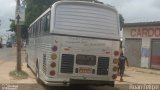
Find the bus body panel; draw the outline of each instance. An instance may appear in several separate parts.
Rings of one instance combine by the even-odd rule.
[[[54,82],[59,82],[59,85],[66,85],[63,83],[68,83],[68,84],[72,83],[69,81],[74,80],[82,80],[89,81],[87,80],[100,81],[115,81],[112,79],[112,75],[117,73],[115,72],[113,72],[112,68],[117,65],[114,65],[113,63],[113,59],[118,57],[113,55],[113,53],[115,50],[119,50],[119,41],[103,40],[90,38],[76,37],[66,36],[52,35],[48,35],[50,36],[39,37],[41,38],[40,42],[37,45],[38,48],[36,52],[37,52],[37,58],[39,58],[39,62],[40,72],[41,79],[47,83],[48,82],[53,83],[48,85],[56,85],[58,84]],[[73,72],[71,73],[63,73],[61,72],[62,64],[62,55],[65,54],[74,55],[74,61],[73,59],[74,64],[72,70],[73,68]],[[96,64],[94,65],[80,65],[76,64],[76,56],[80,54],[81,55],[92,55],[96,56]],[[108,70],[108,74],[102,75],[97,75],[98,57],[108,57],[109,59]],[[92,72],[81,72],[76,73],[75,70],[76,68],[80,69],[81,68],[87,68],[94,69],[96,73],[92,74]],[[52,60],[51,56],[52,54],[56,54],[58,59]],[[51,65],[52,61],[56,63],[56,67],[52,68]],[[50,75],[50,71],[51,71],[54,70],[56,74],[54,76]],[[57,46],[57,51],[52,51],[52,47],[55,46]],[[43,56],[44,54],[46,55],[46,59],[45,60]]]
[[[72,35],[85,36],[94,37],[105,38],[114,39],[118,39],[120,38],[119,33],[119,20],[117,11],[112,7],[110,6],[100,4],[96,4],[91,2],[86,2],[80,1],[82,2],[58,2],[53,5],[51,9],[52,14],[52,24],[51,33]]]
[[[36,64],[38,64],[40,78],[45,84],[50,85],[63,85],[61,86],[72,84],[100,84],[104,85],[109,83],[114,84],[115,75],[117,74],[116,70],[113,70],[113,68],[117,68],[117,64],[113,63],[113,59],[118,59],[119,53],[115,56],[115,51],[119,51],[119,44],[120,46],[119,37],[120,37],[119,32],[119,20],[117,11],[113,7],[89,2],[78,2],[80,1],[74,2],[62,2],[60,1],[55,3],[52,7],[45,12],[30,25],[29,30],[29,34],[32,34],[29,39],[29,43],[27,47],[28,60],[28,64],[36,74]],[[42,31],[38,30],[42,28],[40,24],[37,32],[33,31],[35,25],[39,24],[45,15],[47,15],[50,14],[50,30],[48,34],[41,35]],[[38,33],[36,37],[36,33]]]

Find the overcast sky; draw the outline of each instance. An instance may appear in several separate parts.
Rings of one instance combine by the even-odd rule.
[[[105,3],[111,4],[111,5],[116,7],[116,8],[119,12],[120,13],[122,14],[125,20],[125,22],[143,22],[156,21],[160,21],[160,0],[98,0],[101,1]]]
[[[143,22],[156,21],[160,21],[160,0],[98,0],[103,2],[106,3],[107,3],[113,6],[115,6],[118,11],[118,12],[122,14],[125,20],[125,22]],[[15,16],[15,7],[16,3],[15,1],[17,0],[0,0],[0,18],[1,22],[0,31],[0,35],[2,35],[6,34],[6,30],[10,29],[9,28],[10,23],[9,19],[11,18],[12,20]]]
[[[5,32],[10,29],[9,28],[10,23],[9,19],[13,19],[15,15],[15,7],[16,3],[15,0],[0,0],[0,5],[1,3],[0,8],[0,21],[1,19],[0,25],[1,23],[0,30],[0,37],[4,37],[3,38],[8,36],[8,33],[11,33],[9,32]]]

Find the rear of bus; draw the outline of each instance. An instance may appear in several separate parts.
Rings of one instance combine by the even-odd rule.
[[[68,1],[69,2],[58,2],[53,5],[51,9],[51,26],[52,42],[53,42],[51,54],[51,60],[47,64],[47,72],[46,85],[68,85],[73,84],[96,85],[114,85],[114,80],[116,79],[117,65],[117,60],[119,56],[119,38],[120,40],[119,31],[119,20],[117,11],[113,7],[108,5],[104,5],[90,2],[76,1],[72,2]]]

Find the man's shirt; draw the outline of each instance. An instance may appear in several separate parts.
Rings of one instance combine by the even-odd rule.
[[[125,63],[127,59],[125,56],[120,56],[119,59],[119,64],[117,64],[121,67],[125,67]]]

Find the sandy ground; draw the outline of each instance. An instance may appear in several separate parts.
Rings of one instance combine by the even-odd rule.
[[[25,64],[24,57],[25,53],[26,52],[22,51],[22,69],[28,73],[29,75],[30,76],[26,79],[17,80],[9,76],[9,72],[15,70],[16,66],[16,52],[15,48],[6,48],[4,49],[0,49],[0,72],[1,70],[0,75],[0,82],[1,84],[12,83],[26,83],[24,84],[29,83],[29,84],[33,83],[36,83],[35,78],[35,77],[31,71],[31,70],[26,67],[26,62]]]
[[[35,79],[35,77],[30,69],[26,67],[25,59],[24,58],[25,53],[26,52],[22,51],[22,69],[28,73],[29,75],[30,76],[26,79],[18,80],[13,78],[9,76],[9,72],[15,70],[16,66],[16,49],[14,48],[3,48],[5,49],[0,49],[0,81],[1,84],[22,84],[37,85],[37,83]],[[129,68],[126,68],[124,79],[124,82],[119,82],[119,76],[116,80],[116,85],[115,87],[120,89],[121,90],[128,90],[128,86],[127,88],[126,85],[133,84],[160,84],[160,72],[159,70],[147,69],[131,67],[127,67]],[[107,90],[108,87],[104,87],[98,88],[96,87],[93,89],[90,90]],[[41,86],[39,86],[44,88],[41,90],[52,90],[52,88],[48,87]],[[36,86],[33,86],[32,89],[32,90],[38,90],[40,89],[33,89]],[[27,90],[31,90],[31,89],[24,89]],[[117,90],[119,89],[114,89]],[[160,88],[158,89],[160,90]],[[96,88],[98,89],[95,89]]]

